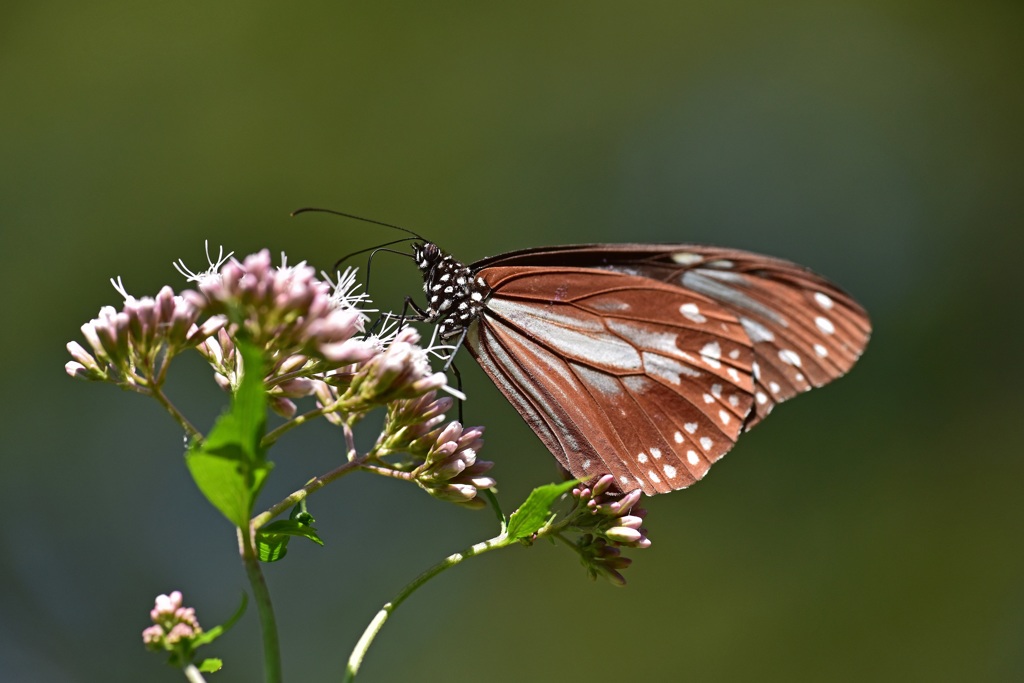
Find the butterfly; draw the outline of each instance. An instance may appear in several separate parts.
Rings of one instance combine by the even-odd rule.
[[[845,375],[863,353],[872,329],[865,309],[834,283],[795,263],[746,251],[702,245],[604,244],[540,247],[501,254],[466,265],[407,228],[328,209],[305,208],[293,213],[326,212],[400,230],[413,235],[372,248],[375,252],[393,244],[413,240],[412,257],[421,272],[428,304],[424,309],[407,299],[421,321],[438,325],[438,336],[469,352],[559,462],[575,478],[585,480],[611,473],[623,494],[640,488],[647,496],[685,488],[700,480],[733,446],[740,435],[761,422],[777,404]]]
[[[602,244],[535,248],[503,254],[465,265],[426,240],[413,245],[413,257],[422,274],[428,306],[418,311],[425,322],[438,324],[440,337],[464,346],[565,469],[581,480],[611,472],[623,493],[639,488],[649,495],[685,488],[703,478],[711,466],[731,449],[740,435],[759,423],[779,403],[846,374],[864,350],[872,328],[864,308],[834,284],[795,263],[740,250],[690,245]]]

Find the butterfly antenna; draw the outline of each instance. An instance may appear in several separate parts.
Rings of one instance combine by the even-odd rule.
[[[371,250],[375,255],[376,251],[382,250],[397,254],[409,258],[413,256],[408,253],[385,249],[385,247],[404,242],[423,238],[413,237],[407,238],[402,238],[383,244],[365,248],[348,254],[338,259],[333,266],[333,270],[337,271],[343,262],[353,257]],[[368,263],[367,270],[369,269],[369,261]],[[371,254],[370,259],[374,256]]]
[[[296,216],[300,214],[313,212],[326,213],[356,220],[399,230],[411,235],[415,238],[424,241],[428,241],[417,233],[405,227],[376,220],[352,214],[329,209],[313,207],[304,207],[292,212],[291,216]]]

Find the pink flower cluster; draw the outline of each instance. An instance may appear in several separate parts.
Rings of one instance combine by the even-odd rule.
[[[483,507],[484,503],[476,497],[479,490],[489,489],[496,485],[495,479],[485,475],[493,466],[493,462],[477,460],[477,453],[483,445],[483,427],[463,428],[459,422],[452,422],[438,433],[423,461],[413,472],[416,482],[430,494],[440,499]]]
[[[616,488],[613,474],[605,474],[591,484],[575,487],[572,492],[578,507],[590,513],[575,518],[574,524],[577,528],[586,532],[578,541],[577,546],[585,565],[594,577],[601,574],[618,585],[624,585],[625,579],[619,571],[628,567],[632,560],[623,556],[620,547],[649,548],[651,544],[642,525],[647,511],[637,506],[642,495],[639,488],[625,495]]]
[[[382,458],[395,453],[407,453],[411,459],[395,465],[435,498],[480,508],[486,504],[478,496],[479,491],[496,486],[495,480],[487,474],[495,463],[478,459],[477,455],[484,443],[482,426],[465,428],[456,420],[443,427],[446,412],[454,403],[450,397],[437,398],[436,392],[431,391],[417,398],[396,401],[390,404],[387,421],[377,451]]]
[[[126,301],[121,311],[104,306],[98,318],[81,327],[92,352],[75,341],[67,345],[73,359],[65,367],[76,378],[111,382],[153,395],[170,407],[169,399],[160,392],[170,360],[184,349],[195,349],[208,360],[218,384],[228,392],[238,389],[244,369],[236,345],[243,339],[261,349],[265,373],[263,379],[270,407],[295,425],[317,416],[348,429],[372,409],[387,405],[389,418],[372,457],[378,468],[414,481],[440,499],[480,505],[476,491],[495,485],[485,474],[493,464],[475,458],[482,443],[482,428],[463,429],[457,422],[441,428],[452,399],[436,397],[437,389],[449,390],[445,374],[433,372],[427,355],[451,348],[422,349],[418,332],[387,315],[378,334],[364,334],[366,294],[358,294],[354,272],[340,273],[336,284],[318,277],[307,264],[273,266],[267,249],[238,260],[221,254],[214,260],[208,254],[209,270],[196,274],[182,264],[176,267],[198,288],[177,295],[167,286],[154,298],[135,299],[117,282],[115,286]],[[317,408],[296,419],[297,399],[314,396]],[[379,458],[401,451],[412,458],[400,467]],[[186,419],[171,406],[170,410],[189,431]]]
[[[145,390],[161,379],[171,357],[182,350],[196,346],[223,327],[226,321],[221,315],[208,317],[197,325],[203,313],[202,303],[188,293],[176,296],[171,288],[164,286],[156,297],[127,297],[121,312],[109,306],[102,307],[97,318],[80,327],[92,352],[75,341],[69,342],[67,348],[73,359],[64,366],[71,377],[100,381],[110,381],[129,388]]]
[[[314,269],[304,263],[293,266],[273,267],[268,249],[245,257],[242,262],[232,259],[222,266],[219,278],[205,277],[199,283],[199,291],[205,296],[207,312],[226,315],[234,327],[233,336],[242,336],[262,347],[272,346],[278,356],[287,357],[297,354],[319,356],[334,365],[344,365],[362,361],[371,357],[378,350],[354,334],[362,331],[365,317],[357,308],[341,304],[333,298],[330,285],[317,279]]]
[[[145,629],[142,634],[144,643],[147,649],[158,651],[170,651],[190,648],[192,639],[201,634],[202,630],[195,615],[194,608],[182,606],[183,597],[180,591],[175,591],[168,595],[158,595],[150,615],[153,625]]]

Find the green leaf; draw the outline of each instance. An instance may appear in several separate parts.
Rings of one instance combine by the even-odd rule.
[[[248,596],[243,591],[241,602],[235,613],[223,624],[212,628],[204,632],[191,641],[194,649],[212,642],[232,628],[237,621],[242,617],[246,610],[248,602]]]
[[[219,671],[223,666],[223,661],[218,658],[206,658],[198,666],[199,671],[202,673],[213,673]]]
[[[325,544],[319,537],[315,528],[306,524],[303,524],[295,520],[278,520],[260,529],[260,532],[265,532],[269,534],[286,534],[294,536],[302,536],[322,546]]]
[[[282,559],[287,551],[287,545],[291,536],[300,536],[308,539],[319,545],[324,545],[315,528],[310,525],[314,520],[308,512],[301,510],[297,506],[293,511],[289,519],[275,521],[263,527],[257,531],[256,541],[259,559],[264,562],[272,562]]]
[[[256,496],[263,485],[272,466],[266,459],[260,443],[265,431],[266,409],[266,395],[263,383],[263,360],[259,350],[250,344],[238,340],[238,351],[242,354],[243,370],[241,383],[233,398],[231,407],[218,419],[205,440],[193,442],[186,455],[186,463],[199,489],[209,501],[237,527],[243,527],[248,524]]]
[[[290,540],[290,536],[275,534],[268,534],[261,532],[257,532],[256,542],[257,556],[260,561],[266,563],[278,561],[284,558],[287,553],[287,547]]]
[[[532,491],[526,500],[511,516],[509,520],[507,534],[511,540],[520,540],[531,536],[543,527],[553,515],[551,508],[554,502],[577,484],[579,480],[570,481],[542,486]]]

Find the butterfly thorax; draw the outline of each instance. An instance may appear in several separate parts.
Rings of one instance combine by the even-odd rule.
[[[470,268],[439,249],[434,243],[413,244],[413,257],[423,276],[427,303],[425,322],[440,324],[439,337],[446,339],[462,333],[479,314],[484,305],[490,290],[481,278],[475,277]]]

